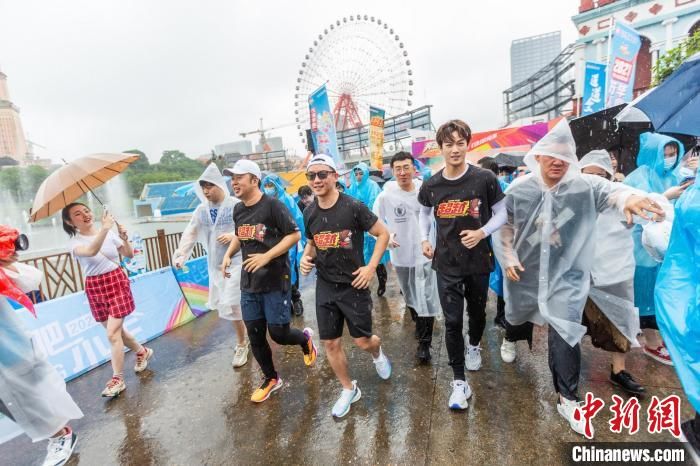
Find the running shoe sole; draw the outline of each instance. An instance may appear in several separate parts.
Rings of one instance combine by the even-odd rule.
[[[255,403],[260,403],[265,401],[269,398],[272,393],[281,388],[282,388],[284,381],[283,383],[282,379],[278,379],[278,381],[276,385],[271,389],[263,399],[255,401],[256,400],[250,400]]]
[[[652,353],[648,352],[645,347],[643,353],[647,356],[653,359],[658,362],[669,366],[673,366],[673,362],[659,357]]]
[[[358,386],[356,394],[348,405],[345,411],[339,415],[332,414],[334,418],[339,419],[347,415],[349,412],[352,404],[356,402],[361,399],[361,391]]]

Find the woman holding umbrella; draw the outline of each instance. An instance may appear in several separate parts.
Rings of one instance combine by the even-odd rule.
[[[124,349],[125,345],[136,354],[135,372],[139,373],[146,369],[149,360],[153,355],[153,350],[142,346],[123,326],[123,319],[134,311],[135,305],[128,278],[120,267],[119,256],[133,258],[133,252],[125,228],[117,223],[118,236],[112,230],[116,222],[110,213],[105,210],[100,227],[95,224],[93,212],[84,204],[75,202],[67,205],[62,211],[63,228],[70,237],[69,249],[79,263],[86,278],[85,290],[94,319],[105,327],[111,348],[113,375],[101,395],[105,397],[116,397],[126,388],[123,375]]]

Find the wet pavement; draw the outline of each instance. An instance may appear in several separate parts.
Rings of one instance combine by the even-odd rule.
[[[502,332],[493,326],[495,299],[490,295],[487,326],[482,343],[483,368],[467,375],[474,393],[467,412],[453,412],[447,409],[451,377],[444,345],[442,322],[437,322],[433,342],[433,365],[416,365],[413,325],[400,296],[393,270],[385,298],[375,297],[374,326],[394,367],[389,381],[378,379],[370,356],[353,347],[346,333],[345,347],[353,376],[362,390],[362,398],[344,419],[334,421],[329,412],[341,389],[321,351],[315,367],[305,368],[299,347],[273,347],[277,369],[287,385],[262,404],[251,403],[248,398],[262,377],[251,355],[248,365],[236,371],[230,367],[235,342],[232,327],[213,312],[150,343],[156,354],[147,371],[138,376],[126,371],[127,391],[111,402],[98,396],[112,372],[108,363],[69,383],[68,388],[86,416],[72,424],[80,437],[71,465],[309,464],[562,464],[567,442],[582,441],[558,415],[546,355],[546,332],[537,330],[532,353],[523,342],[518,343],[518,359],[512,365],[501,362],[499,350]],[[597,441],[672,441],[670,433],[650,435],[646,430],[646,410],[651,395],[662,397],[673,394],[681,395],[683,420],[693,414],[672,368],[656,363],[635,348],[628,358],[628,370],[645,384],[650,394],[642,402],[639,433],[633,436],[609,432],[611,395],[616,393],[608,381],[610,357],[584,340],[581,395],[590,390],[607,404],[594,420]],[[0,465],[40,464],[45,452],[45,442],[33,444],[24,435],[0,446]],[[313,286],[310,280],[302,289],[306,313],[293,321],[295,326],[316,328]],[[133,355],[127,355],[127,366],[133,364]]]

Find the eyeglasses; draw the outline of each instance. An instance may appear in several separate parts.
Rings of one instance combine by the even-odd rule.
[[[393,171],[398,174],[409,173],[411,170],[412,166],[397,166],[393,168]]]
[[[323,170],[316,172],[307,172],[305,175],[307,180],[309,181],[313,181],[317,177],[317,175],[320,180],[325,180],[330,174],[334,173],[334,171]]]

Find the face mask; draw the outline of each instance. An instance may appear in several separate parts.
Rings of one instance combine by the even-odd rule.
[[[679,173],[681,177],[681,178],[685,178],[696,177],[696,171],[692,169],[684,166],[679,169]]]
[[[674,157],[665,158],[664,161],[664,168],[667,170],[671,169],[675,164],[677,160],[677,156],[672,156]]]
[[[264,193],[270,196],[275,196],[276,192],[276,189],[274,188],[269,188],[265,187],[264,189]]]

